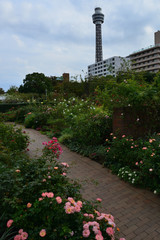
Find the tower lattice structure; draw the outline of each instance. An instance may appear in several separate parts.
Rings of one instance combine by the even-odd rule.
[[[93,22],[95,24],[96,28],[96,52],[95,61],[98,62],[103,61],[103,57],[102,44],[102,34],[101,25],[104,21],[104,14],[100,11],[103,10],[99,7],[97,7],[96,9],[95,7],[95,12],[92,16]]]

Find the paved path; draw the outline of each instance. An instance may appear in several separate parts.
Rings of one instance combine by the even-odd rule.
[[[148,191],[141,189],[137,189],[126,183],[122,181],[116,176],[111,174],[109,170],[103,167],[98,163],[71,151],[67,148],[62,145],[63,153],[59,161],[65,161],[70,165],[70,169],[68,175],[73,179],[79,179],[82,184],[82,193],[84,198],[90,200],[94,200],[98,197],[103,199],[101,212],[110,213],[115,217],[115,221],[117,225],[120,229],[120,236],[126,238],[126,240],[160,240],[160,198],[152,193]],[[29,154],[32,158],[36,155],[39,156],[43,147],[42,142],[50,139],[34,130],[30,129],[24,129],[31,138],[31,142],[29,146]]]

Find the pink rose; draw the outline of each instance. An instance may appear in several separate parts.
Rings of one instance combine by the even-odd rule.
[[[86,216],[84,217],[88,217],[88,214],[86,213],[82,215]]]
[[[22,240],[21,235],[16,235],[14,238],[14,240]]]
[[[62,198],[60,197],[56,197],[56,200],[59,205],[62,201]]]
[[[100,198],[95,199],[99,202],[101,202],[103,200]]]
[[[77,205],[80,207],[82,207],[82,201],[77,201]]]
[[[49,192],[47,195],[48,198],[53,198],[54,197],[54,193],[53,192]]]
[[[41,195],[43,197],[45,197],[49,194],[47,192],[43,192]]]
[[[33,205],[30,203],[29,203],[27,204],[27,208],[29,208]]]
[[[93,214],[89,214],[88,216],[93,219],[94,219],[94,215]]]
[[[83,232],[83,237],[88,238],[90,234],[90,233],[89,229],[84,229]]]
[[[8,228],[12,225],[13,221],[11,218],[7,223],[7,226]]]
[[[104,239],[102,235],[98,234],[97,234],[95,238],[97,240],[103,240]]]
[[[26,240],[28,237],[28,233],[26,232],[22,232],[21,234],[21,238],[22,240]]]
[[[46,230],[44,229],[42,229],[39,234],[41,237],[45,237],[46,235]]]
[[[110,236],[114,235],[114,231],[112,227],[108,227],[106,230],[106,233]]]

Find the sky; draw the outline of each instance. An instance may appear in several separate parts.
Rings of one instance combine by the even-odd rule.
[[[34,72],[43,73],[47,76],[61,76],[64,72],[69,73],[71,78],[81,75],[84,76],[87,72],[87,66],[91,64],[95,63],[95,26],[92,21],[92,15],[95,7],[101,7],[105,18],[102,26],[103,60],[115,56],[125,57],[137,50],[147,47],[154,44],[154,32],[160,30],[160,0],[0,0],[0,87],[7,91],[11,86],[15,86],[19,87],[23,82],[26,75]]]

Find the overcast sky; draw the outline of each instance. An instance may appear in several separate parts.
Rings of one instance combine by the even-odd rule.
[[[126,56],[130,54],[134,51],[154,44],[154,32],[160,29],[160,0],[0,0],[0,87],[7,91],[11,85],[19,87],[26,75],[35,72],[43,73],[47,76],[60,76],[65,72],[69,72],[71,77],[82,74],[82,70],[87,73],[87,66],[95,62],[95,26],[92,22],[92,16],[95,7],[101,7],[105,16],[105,20],[102,26],[103,56],[104,59],[114,56]]]

